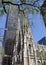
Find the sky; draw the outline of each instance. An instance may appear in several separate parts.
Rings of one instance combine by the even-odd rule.
[[[41,14],[40,15],[40,11],[39,13],[35,15],[31,14],[28,15],[29,20],[31,27],[32,37],[35,43],[36,43],[41,39],[46,36],[46,30],[45,26],[44,21]]]
[[[6,21],[6,14],[2,15],[4,16],[0,16],[0,38],[4,39],[3,38],[4,34],[4,30]],[[2,42],[0,42],[0,46],[2,46]],[[2,28],[4,29],[1,29]]]

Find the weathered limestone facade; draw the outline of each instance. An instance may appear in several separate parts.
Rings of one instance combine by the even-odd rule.
[[[18,15],[17,11],[14,11],[14,13],[12,12],[13,13],[9,12],[9,16],[8,16],[7,28],[9,29],[6,32],[5,42],[7,39],[13,39],[14,40],[14,49],[13,48],[12,65],[22,64],[21,65],[42,65],[42,63],[44,60],[42,59],[42,56],[40,56],[40,52],[42,52],[43,50],[46,51],[46,46],[42,46],[42,45],[35,45],[35,44],[32,38],[32,34],[30,29],[30,26],[28,22],[27,17],[25,17],[23,16],[23,13],[19,13]],[[4,56],[5,56],[5,55]],[[40,56],[40,57],[39,56]],[[8,65],[8,64],[7,65]]]

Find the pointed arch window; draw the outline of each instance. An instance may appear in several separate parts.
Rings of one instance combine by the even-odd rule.
[[[31,44],[29,44],[29,51],[31,55]]]

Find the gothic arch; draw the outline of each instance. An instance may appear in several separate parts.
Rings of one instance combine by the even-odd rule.
[[[5,50],[4,48],[5,54],[9,55],[13,55],[13,53],[14,41],[12,39],[8,38],[5,43]]]

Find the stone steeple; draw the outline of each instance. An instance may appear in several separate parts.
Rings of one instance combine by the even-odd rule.
[[[5,42],[6,43],[4,49],[4,50],[6,53],[4,53],[3,62],[3,64],[1,65],[18,65],[16,64],[25,65],[38,65],[38,61],[40,61],[40,62],[42,61],[38,59],[37,54],[37,50],[40,50],[40,48],[38,48],[42,46],[37,46],[34,44],[33,38],[32,40],[32,35],[29,23],[27,19],[27,16],[24,16],[22,12],[18,13],[18,9],[17,11],[16,8],[14,6],[10,6],[13,8],[14,12],[12,10],[12,12],[9,10],[8,20],[7,25],[8,30],[6,31]],[[7,53],[9,51],[5,51],[10,49],[9,53]],[[11,53],[10,55],[8,54]],[[11,9],[11,8],[10,7],[10,9]],[[5,61],[6,61],[6,62],[5,63]],[[41,65],[41,64],[40,63],[40,65]]]
[[[20,19],[21,15],[22,15],[24,15],[20,13],[19,15],[18,13],[18,24],[16,34],[16,44],[14,46],[13,57],[12,61],[13,60],[12,64],[15,65],[13,64],[20,63],[24,65],[33,65],[34,61],[34,56],[33,58],[34,54],[33,56],[33,49],[34,51],[33,46],[34,42],[33,44],[32,34],[30,30],[30,26],[28,22],[27,17],[25,17],[23,16],[23,22],[21,24],[21,17]],[[19,40],[19,41],[18,42],[18,40]]]

